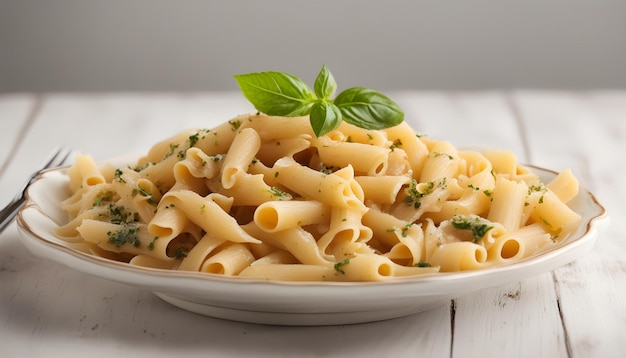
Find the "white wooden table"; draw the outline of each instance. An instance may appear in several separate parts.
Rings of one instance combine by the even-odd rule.
[[[150,292],[93,277],[35,257],[20,244],[15,222],[0,237],[0,357],[45,356],[133,357],[210,356],[230,357],[325,356],[386,357],[616,357],[626,353],[626,243],[621,221],[626,215],[626,159],[626,91],[557,92],[513,91],[465,93],[413,92],[388,93],[403,106],[408,122],[421,132],[438,139],[448,139],[458,146],[496,147],[515,151],[520,161],[557,170],[571,168],[583,185],[593,191],[608,210],[613,224],[604,232],[592,253],[566,266],[530,279],[460,297],[434,309],[408,317],[370,324],[318,327],[277,327],[230,322],[190,313],[166,304]],[[0,94],[0,205],[7,203],[27,176],[56,145],[68,145],[102,159],[148,148],[155,142],[188,127],[207,127],[253,109],[239,93],[175,93],[153,94],[122,93],[118,94]]]

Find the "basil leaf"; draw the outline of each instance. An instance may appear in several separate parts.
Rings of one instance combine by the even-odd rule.
[[[307,114],[314,100],[314,96],[308,86],[300,79],[292,75],[281,72],[268,71],[262,72],[243,74],[234,76],[245,97],[250,101],[257,110],[268,115],[283,116],[298,116]]]
[[[317,97],[321,99],[327,99],[334,95],[337,87],[336,81],[325,65],[324,64],[315,81],[314,86],[314,90]]]
[[[310,117],[310,122],[313,130],[316,136],[319,137],[335,129],[340,125],[342,118],[339,108],[331,102],[320,100],[315,102],[311,108]]]
[[[344,121],[364,129],[382,129],[392,127],[401,123],[404,119],[404,114],[400,107],[393,101],[386,96],[372,89],[359,87],[353,87],[342,92],[335,98],[334,103],[340,110]]]
[[[338,127],[342,120],[351,124],[364,129],[383,129],[400,124],[404,119],[404,114],[399,106],[386,96],[372,89],[357,87],[351,88],[340,93],[333,101],[332,97],[337,89],[337,83],[325,64],[316,78],[313,91],[300,79],[287,73],[270,71],[244,74],[234,76],[246,98],[251,102],[258,111],[270,115],[292,117],[310,115],[310,121],[314,131],[318,137]]]

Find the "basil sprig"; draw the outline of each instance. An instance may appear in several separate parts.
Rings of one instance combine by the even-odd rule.
[[[314,83],[313,91],[299,78],[287,73],[271,71],[242,74],[234,76],[245,97],[249,100],[258,111],[269,115],[291,117],[309,115],[312,128],[316,136],[321,136],[337,128],[343,121],[364,129],[382,129],[392,127],[401,123],[404,119],[404,113],[396,103],[383,94],[372,89],[360,87],[355,87],[344,90],[333,99],[337,86],[335,79],[327,68],[323,66]]]

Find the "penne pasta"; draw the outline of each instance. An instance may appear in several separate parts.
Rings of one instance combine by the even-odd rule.
[[[562,239],[580,216],[567,205],[579,192],[578,181],[568,169],[544,185],[530,168],[519,164],[513,152],[497,150],[482,151],[459,150],[449,142],[420,136],[406,123],[382,130],[365,130],[344,122],[322,137],[315,137],[307,116],[288,118],[258,114],[238,116],[211,129],[185,130],[155,144],[145,155],[127,166],[98,165],[89,155],[80,155],[67,171],[69,196],[60,204],[68,218],[55,229],[56,236],[78,251],[151,269],[188,271],[261,280],[296,281],[387,281],[399,277],[478,269],[511,263],[536,255]]]

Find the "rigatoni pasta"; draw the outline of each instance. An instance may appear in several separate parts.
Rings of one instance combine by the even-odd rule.
[[[421,136],[405,123],[382,130],[364,130],[346,123],[318,139],[312,132],[307,117],[286,118],[256,114],[238,116],[212,129],[187,130],[158,143],[136,162],[116,169],[109,164],[99,165],[88,155],[80,155],[68,171],[70,196],[61,205],[69,219],[54,231],[57,236],[96,255],[149,268],[205,272],[209,274],[271,280],[302,281],[378,281],[410,276],[486,268],[522,260],[556,243],[580,216],[566,205],[578,193],[578,182],[568,169],[546,184],[528,168],[519,163],[512,152],[492,150],[483,152],[458,150],[452,143]]]

